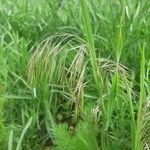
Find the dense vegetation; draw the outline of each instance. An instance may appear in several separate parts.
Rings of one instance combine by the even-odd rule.
[[[44,150],[46,149],[53,150],[150,150],[150,40],[150,0],[44,0],[1,0],[0,3],[0,150]]]

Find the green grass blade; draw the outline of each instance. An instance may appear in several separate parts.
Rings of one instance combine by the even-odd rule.
[[[134,150],[141,150],[142,148],[141,146],[142,134],[141,130],[142,126],[142,121],[141,123],[142,115],[142,106],[144,101],[145,93],[144,81],[145,75],[145,52],[144,43],[143,46],[141,49],[141,65],[140,80],[140,97],[138,109],[137,124],[136,134],[135,137],[135,145]]]
[[[8,150],[13,150],[13,130],[10,131],[10,132],[8,144]]]
[[[25,134],[30,126],[32,122],[32,116],[28,121],[23,130],[20,137],[17,145],[16,150],[21,150],[21,146],[23,139],[25,135]]]
[[[93,37],[92,30],[90,22],[89,12],[88,11],[87,2],[84,0],[80,0],[82,8],[83,15],[83,19],[84,25],[85,35],[87,35],[87,41],[89,52],[92,68],[93,74],[95,80],[96,86],[100,95],[102,95],[102,78],[100,72],[100,68],[98,67],[96,55],[94,43],[94,39]]]

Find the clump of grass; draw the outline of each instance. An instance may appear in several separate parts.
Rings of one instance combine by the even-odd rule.
[[[149,0],[137,1],[122,0],[122,1],[101,0],[87,1],[83,0],[77,1],[73,0],[69,1],[65,0],[61,1],[35,0],[31,1],[27,0],[2,0],[0,3],[0,90],[0,149],[71,149],[75,150],[80,149],[86,149],[118,150],[122,149],[127,150],[135,150],[150,149],[149,108],[150,82],[150,71],[149,30],[149,11],[150,5]]]

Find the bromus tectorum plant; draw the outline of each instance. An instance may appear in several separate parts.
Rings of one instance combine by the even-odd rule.
[[[150,150],[150,97],[150,30],[149,32],[150,22],[149,16],[150,10],[150,1],[148,0],[92,0],[59,0],[55,1],[43,0],[1,0],[0,3],[0,150],[24,150],[110,150]]]

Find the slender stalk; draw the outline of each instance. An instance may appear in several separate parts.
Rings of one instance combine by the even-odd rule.
[[[100,71],[100,68],[98,67],[96,55],[94,43],[94,40],[91,26],[90,21],[90,19],[88,9],[87,2],[84,0],[80,0],[82,8],[83,16],[84,26],[86,36],[87,35],[86,39],[87,37],[87,41],[89,52],[92,68],[93,74],[97,89],[100,95],[102,95],[102,79]]]
[[[131,84],[129,83],[128,82],[125,76],[125,80],[127,89],[127,94],[129,101],[129,106],[131,118],[131,134],[132,146],[132,150],[134,150],[135,137],[134,139],[135,135],[136,127],[136,123],[134,113],[134,107],[133,103],[132,90],[133,85],[132,81]],[[134,79],[134,75],[132,75],[132,79]]]
[[[142,124],[141,120],[142,116],[142,105],[144,100],[145,94],[144,82],[145,72],[145,52],[144,45],[143,43],[143,48],[141,50],[141,54],[142,52],[141,57],[141,65],[140,80],[140,97],[138,109],[137,123],[137,127],[135,135],[135,143],[134,150],[139,150],[143,149],[141,147],[141,142],[142,134],[141,132]]]

